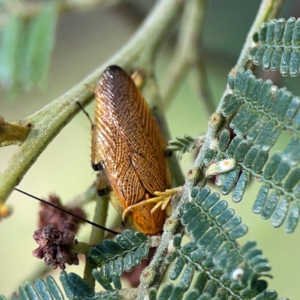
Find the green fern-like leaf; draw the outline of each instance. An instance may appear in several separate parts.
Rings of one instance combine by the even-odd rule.
[[[247,233],[247,227],[241,223],[241,217],[235,216],[234,209],[228,208],[226,200],[220,200],[219,193],[211,193],[210,189],[206,187],[200,190],[194,187],[191,196],[192,200],[184,206],[181,222],[185,229],[185,233],[191,238],[189,242],[181,246],[182,240],[180,233],[174,236],[173,245],[174,249],[169,253],[165,259],[167,263],[173,263],[169,271],[169,279],[179,281],[178,285],[169,284],[165,286],[161,292],[160,299],[182,299],[186,292],[186,299],[213,299],[251,299],[257,297],[267,299],[269,298],[260,296],[267,292],[273,297],[269,299],[277,299],[277,293],[267,289],[267,282],[261,277],[272,277],[269,273],[270,267],[266,258],[262,255],[262,251],[258,248],[256,242],[252,241],[247,242],[244,246],[240,247],[236,240]],[[175,294],[179,295],[178,298],[171,298]],[[195,284],[191,284],[195,278]]]
[[[93,289],[78,275],[74,273],[67,273],[63,271],[60,275],[60,279],[68,299],[74,299],[89,300],[93,299],[106,300],[119,300],[120,298],[118,291],[121,287],[117,289],[113,289],[108,283],[107,278],[102,277],[102,280],[98,281],[101,285],[105,281],[107,282],[102,286],[107,287],[107,291],[98,293],[95,293]],[[117,281],[120,282],[119,277],[115,275],[115,276],[112,275],[113,271],[112,270],[111,275],[114,279],[115,286],[118,286]],[[97,280],[99,279],[98,275],[98,271],[94,269],[93,274]]]
[[[125,230],[124,233],[117,235],[114,240],[104,240],[103,243],[97,244],[95,247],[91,248],[87,256],[88,261],[92,266],[100,268],[100,272],[96,271],[93,274],[95,278],[105,289],[109,290],[113,289],[110,284],[113,283],[116,289],[121,289],[121,285],[119,278],[123,273],[124,271],[129,272],[135,267],[139,266],[142,260],[148,256],[149,248],[146,235],[139,232],[134,233],[129,230]]]
[[[279,89],[269,80],[264,82],[260,79],[256,79],[251,71],[238,70],[236,77],[229,76],[228,83],[233,93],[226,95],[222,108],[222,114],[226,119],[235,136],[231,137],[230,129],[224,128],[219,134],[217,146],[206,153],[206,162],[208,166],[213,163],[221,162],[225,159],[235,159],[236,167],[229,172],[216,175],[216,185],[220,187],[223,194],[227,194],[233,189],[233,201],[238,202],[242,200],[247,185],[253,176],[263,184],[253,205],[253,211],[260,214],[263,219],[272,218],[272,226],[277,227],[282,225],[286,218],[285,228],[286,232],[293,232],[297,225],[299,217],[300,197],[300,170],[297,166],[300,161],[300,133],[298,124],[300,119],[300,100],[285,89]],[[292,134],[289,143],[282,152],[274,152],[270,158],[269,153],[283,131]]]
[[[262,65],[264,69],[274,71],[279,68],[282,76],[292,75],[293,76],[298,76],[300,68],[300,20],[298,17],[297,21],[293,16],[286,21],[285,19],[272,20],[267,23],[263,23],[260,28],[260,31],[254,35],[253,39],[256,44],[251,50],[248,58],[252,60],[255,65]]]
[[[48,276],[44,279],[46,280],[38,279],[36,280],[34,284],[28,283],[27,282],[24,286],[20,286],[18,290],[18,295],[13,295],[11,299],[26,300],[30,300],[43,299],[48,300],[53,299],[60,300],[64,300],[65,298],[59,287],[55,281],[52,276]],[[5,296],[0,296],[0,300],[6,300]]]
[[[75,299],[77,298],[82,299],[86,299],[95,295],[94,290],[78,275],[74,273],[69,273],[69,274],[63,271],[60,275],[60,279],[61,281],[66,294],[69,299]]]
[[[25,90],[26,89],[31,89],[35,84],[43,88],[46,84],[47,76],[49,71],[50,59],[54,43],[54,39],[58,12],[58,6],[56,1],[52,1],[44,5],[44,9],[30,21],[27,33],[27,38],[24,45],[24,65],[22,74],[23,76],[20,80]]]
[[[167,149],[173,151],[178,151],[178,159],[181,160],[183,154],[187,152],[190,152],[198,146],[198,147],[201,146],[204,140],[204,138],[202,137],[192,137],[186,134],[184,137],[176,137],[176,140],[171,140],[169,141]]]
[[[55,280],[51,276],[47,276],[45,280],[37,279],[34,284],[28,283],[27,282],[24,286],[20,286],[18,290],[18,295],[12,295],[11,299],[18,300],[35,300],[39,299],[48,300],[80,299],[85,300],[97,299],[106,300],[116,300],[120,299],[117,291],[113,290],[96,294],[95,294],[93,289],[78,275],[73,273],[67,273],[63,271],[60,275],[60,279],[64,289],[65,296],[61,291],[58,285]],[[6,300],[5,297],[0,295],[0,300]]]
[[[212,283],[206,287],[205,286],[207,282],[207,277],[204,271],[198,276],[194,285],[192,289],[185,293],[185,286],[181,283],[174,285],[171,283],[166,284],[157,298],[157,291],[153,289],[151,292],[153,294],[152,299],[166,300],[169,299],[179,300],[182,299],[191,300],[195,299],[196,300],[200,299],[205,300],[222,300],[228,299],[228,294],[226,290],[222,290],[217,291],[216,285]],[[203,279],[205,280],[205,284],[203,286]],[[210,295],[214,293],[214,296]]]
[[[21,44],[22,28],[24,25],[23,19],[19,16],[11,16],[10,20],[7,23],[5,28],[0,35],[0,79],[1,85],[7,88],[13,87],[18,80],[18,72],[20,71],[19,67],[21,52],[20,53]]]
[[[40,12],[35,15],[28,20],[21,15],[14,12],[10,12],[10,17],[0,33],[0,83],[5,89],[15,93],[21,89],[29,90],[36,85],[43,87],[45,86],[49,69],[51,53],[53,48],[55,32],[58,14],[58,1],[50,1],[45,3]]]

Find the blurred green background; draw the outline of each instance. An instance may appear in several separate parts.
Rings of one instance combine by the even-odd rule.
[[[36,90],[20,95],[13,101],[3,97],[0,101],[0,113],[8,121],[18,120],[34,112],[65,92],[102,64],[122,47],[134,33],[152,5],[152,1],[141,1],[136,0],[111,8],[94,7],[90,10],[69,12],[61,15],[57,29],[56,44],[53,53],[47,90],[43,92]],[[40,197],[45,197],[50,193],[55,193],[67,200],[84,191],[94,180],[96,175],[90,167],[90,125],[84,114],[80,113],[67,125],[42,154],[20,183],[19,188]],[[228,73],[235,63],[248,31],[254,19],[260,4],[258,0],[247,1],[231,0],[224,1],[210,0],[207,6],[205,25],[202,42],[204,61],[206,65],[210,89],[217,104],[224,89]],[[37,246],[31,237],[37,226],[38,203],[14,191],[8,202],[14,209],[12,216],[0,222],[0,294],[8,295],[29,278],[42,266],[43,262],[34,258],[31,253]],[[282,229],[273,229],[269,221],[262,221],[259,216],[252,214],[251,209],[258,185],[253,183],[241,204],[233,204],[228,196],[229,201],[250,229],[246,239],[256,239],[273,268],[274,280],[270,280],[269,288],[275,288],[281,296],[286,296],[292,299],[300,299],[299,283],[300,279],[300,262],[299,253],[300,243],[298,239],[299,229],[292,235],[286,235]],[[201,107],[201,101],[198,97],[192,76],[188,76],[183,82],[178,93],[167,114],[172,137],[181,136],[186,133],[193,136],[206,133],[207,117]],[[279,85],[286,84],[294,94],[300,94],[298,79],[286,79],[281,82],[276,74],[263,73],[263,77],[270,77]],[[285,18],[299,15],[299,0],[289,0],[280,15]],[[11,146],[0,149],[0,171],[4,170],[17,147]],[[159,56],[158,69],[162,70],[172,55],[173,46],[169,44]],[[185,173],[191,165],[193,155],[185,155],[181,165]],[[84,226],[85,236],[90,230],[89,225]],[[93,103],[87,109],[93,116]],[[76,273],[79,268],[72,268]]]

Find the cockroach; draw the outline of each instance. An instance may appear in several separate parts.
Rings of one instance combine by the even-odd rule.
[[[103,73],[96,88],[92,88],[95,94],[95,119],[92,128],[92,169],[104,172],[110,187],[109,195],[113,205],[120,214],[129,211],[126,221],[126,228],[138,230],[146,234],[154,234],[162,231],[165,218],[165,211],[160,209],[151,212],[155,204],[145,200],[155,197],[155,191],[165,191],[169,184],[165,153],[166,144],[158,125],[147,103],[129,75],[118,66],[109,66]],[[98,193],[103,194],[103,181],[98,187]]]
[[[169,189],[163,193],[154,193],[158,191],[165,191],[169,185],[169,179],[167,173],[165,149],[167,145],[162,135],[158,125],[147,103],[132,79],[119,66],[110,66],[104,71],[96,88],[88,87],[94,91],[96,97],[95,106],[95,120],[92,126],[92,166],[94,170],[102,172],[97,189],[99,195],[103,195],[107,189],[111,201],[116,210],[124,216],[124,211],[129,211],[126,221],[126,228],[137,230],[149,235],[161,232],[166,218],[165,209],[166,203],[162,205],[163,209],[152,209],[156,206],[156,202],[150,199],[158,195],[162,198],[167,198]],[[16,190],[41,202],[45,201],[20,190]],[[117,232],[102,227],[89,221],[85,221],[93,225],[99,227],[114,234]],[[105,189],[106,181],[110,187]]]

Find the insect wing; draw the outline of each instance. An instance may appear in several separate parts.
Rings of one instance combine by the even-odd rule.
[[[146,194],[153,195],[154,191],[160,191],[166,189],[166,163],[164,155],[164,149],[166,144],[161,134],[158,126],[146,102],[130,77],[120,68],[112,65],[105,70],[96,89],[95,127],[93,132],[93,149],[95,160],[93,163],[98,164],[102,159],[105,167],[105,171],[111,186],[118,196],[124,208],[145,199]]]

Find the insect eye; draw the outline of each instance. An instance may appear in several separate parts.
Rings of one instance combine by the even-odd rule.
[[[98,163],[96,164],[92,163],[92,167],[94,171],[100,171],[104,169],[103,164],[102,163]]]

